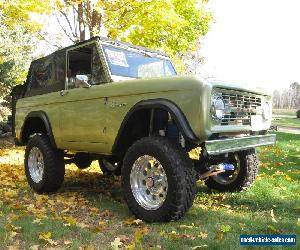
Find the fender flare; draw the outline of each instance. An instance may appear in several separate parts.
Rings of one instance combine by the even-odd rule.
[[[54,138],[50,121],[47,115],[44,111],[33,111],[28,114],[27,115],[21,129],[20,137],[21,139],[21,143],[24,143],[22,137],[23,139],[23,131],[28,120],[28,119],[33,118],[40,118],[44,124],[51,144],[55,149],[56,147],[57,149],[55,140]]]
[[[193,131],[187,119],[181,109],[173,102],[169,100],[165,99],[151,99],[149,100],[141,101],[137,103],[129,110],[124,119],[119,129],[117,136],[113,145],[112,151],[114,152],[117,146],[119,140],[128,121],[133,113],[139,110],[144,109],[162,109],[168,111],[171,115],[172,117],[175,121],[180,131],[185,138],[189,141],[193,143],[197,143],[200,141],[199,140]]]

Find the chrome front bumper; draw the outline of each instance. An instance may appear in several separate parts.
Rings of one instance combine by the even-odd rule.
[[[206,150],[209,155],[217,155],[226,153],[231,152],[241,151],[244,150],[261,146],[274,145],[276,141],[276,135],[274,134],[270,134],[268,135],[264,135],[252,136],[236,138],[225,139],[215,140],[206,141],[205,144]]]

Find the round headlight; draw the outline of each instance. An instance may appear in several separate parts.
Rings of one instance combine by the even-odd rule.
[[[218,120],[222,120],[224,118],[225,112],[225,103],[222,97],[218,95],[214,95],[212,98],[211,114],[212,114],[213,119]]]
[[[266,120],[270,120],[272,115],[271,111],[272,113],[271,105],[268,101],[264,101],[262,105],[263,117]]]

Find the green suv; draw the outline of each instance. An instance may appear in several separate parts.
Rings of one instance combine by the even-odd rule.
[[[26,145],[25,158],[25,170],[29,185],[38,193],[54,192],[60,188],[64,179],[65,163],[74,163],[81,169],[88,168],[93,160],[97,160],[103,173],[121,175],[125,201],[135,216],[149,222],[177,220],[183,216],[192,205],[195,194],[196,179],[203,179],[209,188],[221,191],[241,191],[251,186],[258,174],[258,161],[254,147],[275,144],[275,135],[266,134],[271,124],[271,96],[267,93],[254,89],[217,82],[209,82],[196,76],[178,76],[169,57],[164,53],[104,38],[97,37],[87,41],[59,50],[48,56],[32,62],[28,73],[27,80],[22,87],[18,86],[13,92],[13,122],[16,140],[20,145]],[[188,153],[193,149],[198,154],[191,159]]]

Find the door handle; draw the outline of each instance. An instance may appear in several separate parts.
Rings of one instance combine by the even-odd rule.
[[[60,94],[62,96],[66,96],[64,95],[68,94],[68,91],[62,90],[61,89]]]
[[[107,105],[108,103],[108,97],[105,97],[104,100],[104,105]]]

